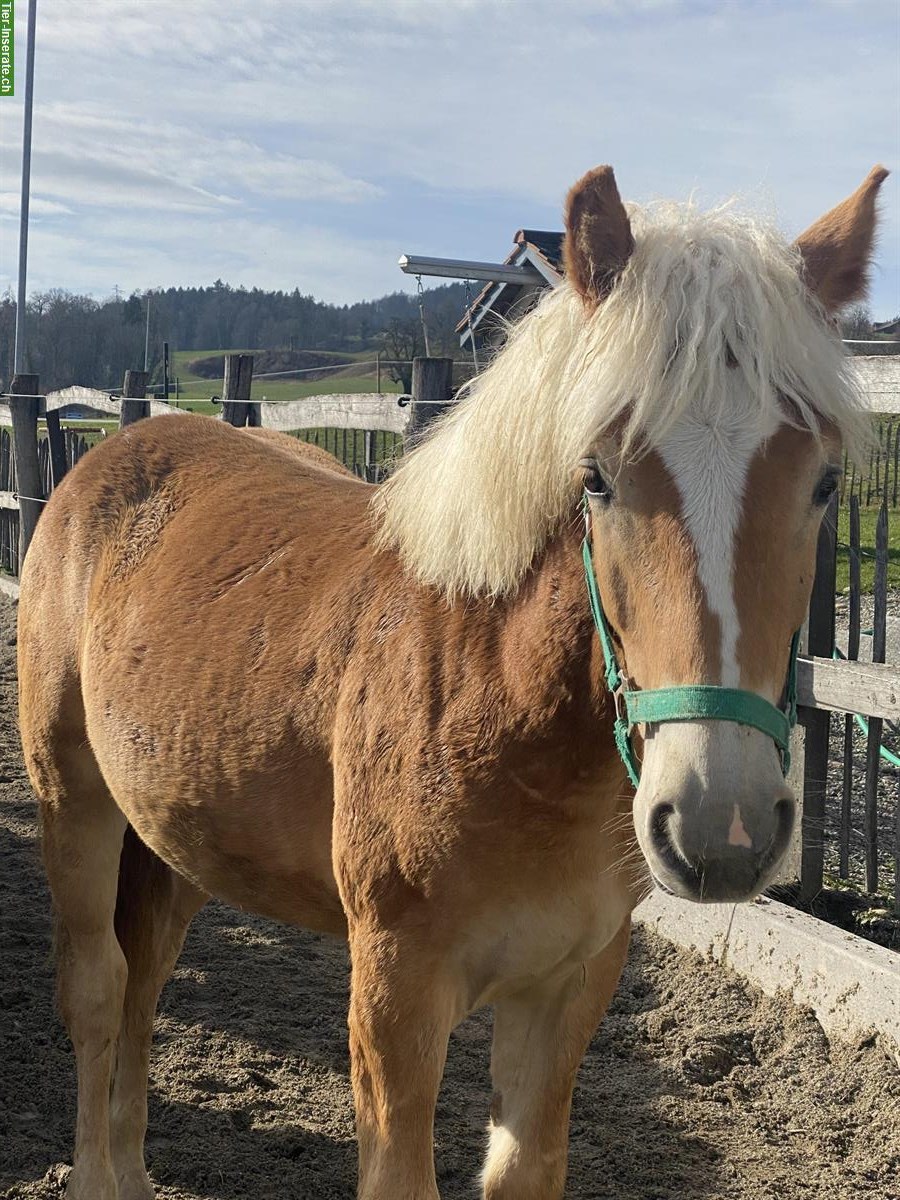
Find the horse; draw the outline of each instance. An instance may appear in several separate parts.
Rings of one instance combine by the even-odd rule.
[[[26,764],[41,810],[43,855],[57,923],[59,1005],[77,1057],[78,1110],[69,1200],[149,1200],[155,1194],[144,1164],[148,1059],[155,1009],[193,916],[209,897],[348,940],[351,970],[348,1028],[362,1200],[437,1200],[432,1123],[450,1032],[469,1012],[489,1004],[494,1012],[488,1147],[480,1185],[487,1200],[552,1200],[564,1193],[570,1107],[577,1068],[614,992],[627,952],[632,909],[654,883],[697,902],[750,900],[772,880],[791,837],[796,803],[784,776],[793,648],[809,599],[818,530],[842,464],[870,435],[833,318],[865,289],[883,167],[791,245],[766,223],[728,206],[705,212],[689,204],[624,205],[611,167],[596,167],[571,188],[565,207],[565,282],[523,318],[463,398],[377,489],[280,444],[196,415],[135,422],[90,452],[50,497],[23,568],[19,612],[20,723]]]

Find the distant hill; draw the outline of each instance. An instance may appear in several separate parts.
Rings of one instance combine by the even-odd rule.
[[[255,372],[296,368],[303,354],[302,363],[319,367],[316,352],[340,353],[344,358],[383,350],[388,358],[408,359],[425,351],[417,296],[399,292],[349,305],[329,305],[297,290],[290,292],[235,288],[219,280],[207,287],[157,289],[149,295],[150,318],[149,365],[152,383],[162,380],[163,342],[176,352],[205,351],[195,373],[207,378],[221,377],[221,361],[209,365],[208,353],[242,347],[256,354]],[[49,390],[74,384],[110,388],[121,386],[124,370],[143,366],[148,297],[135,293],[102,301],[56,289],[32,295],[27,308],[28,338],[25,371],[39,374],[41,389]],[[459,357],[461,351],[453,328],[465,310],[464,284],[451,284],[426,291],[425,303],[431,353]],[[10,291],[0,298],[0,387],[6,387],[12,372],[16,304]]]
[[[324,375],[334,373],[335,354],[314,351],[266,350],[254,350],[254,374],[296,371],[308,372],[308,379],[316,379]],[[184,370],[187,375],[214,380],[221,380],[223,376],[225,353],[188,359],[184,364]],[[325,368],[321,372],[315,368]]]

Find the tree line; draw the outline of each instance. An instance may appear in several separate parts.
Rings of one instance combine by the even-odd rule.
[[[236,349],[325,350],[350,353],[382,350],[390,358],[410,358],[426,352],[418,297],[400,292],[348,305],[330,305],[304,293],[235,288],[219,280],[207,287],[169,288],[99,300],[60,289],[32,294],[26,309],[26,351],[21,371],[39,374],[42,389],[49,391],[75,383],[102,388],[120,387],[125,370],[143,367],[149,305],[149,367],[152,383],[161,381],[164,341],[171,350],[222,351]],[[424,302],[431,354],[460,357],[459,340],[453,329],[465,311],[465,285],[451,284],[426,290]],[[14,358],[15,298],[10,291],[0,297],[0,388],[5,389],[12,375]]]
[[[124,370],[143,367],[148,305],[150,324],[148,364],[152,384],[162,382],[163,343],[168,341],[170,349],[218,352],[229,350],[324,350],[350,353],[382,350],[389,359],[408,360],[426,351],[419,303],[424,303],[430,354],[463,358],[455,328],[465,311],[465,287],[461,282],[428,289],[422,298],[400,292],[348,305],[330,305],[303,293],[234,288],[219,280],[207,287],[171,288],[101,300],[59,289],[33,294],[26,307],[27,335],[23,372],[39,374],[42,389],[49,391],[75,383],[109,389],[121,386]],[[5,390],[13,374],[15,301],[11,291],[0,297],[0,390]],[[859,304],[848,311],[841,326],[845,337],[864,338],[872,336],[871,313]],[[408,370],[398,368],[394,377],[409,391]],[[887,353],[897,349],[895,341],[884,346]],[[857,352],[875,353],[878,349],[859,347]]]

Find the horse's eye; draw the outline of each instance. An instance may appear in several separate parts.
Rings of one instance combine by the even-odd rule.
[[[583,473],[583,486],[587,495],[593,498],[609,501],[612,497],[611,489],[601,474],[596,460],[583,460],[579,465]]]
[[[839,467],[830,466],[826,470],[816,486],[813,499],[816,505],[826,505],[838,487],[842,473]]]

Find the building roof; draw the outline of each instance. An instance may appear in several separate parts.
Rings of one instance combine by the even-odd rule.
[[[560,232],[522,229],[517,232],[514,239],[518,247],[526,247],[526,257],[543,273],[546,269],[553,274],[557,282],[563,278],[564,272],[562,254],[564,234]]]
[[[521,229],[514,236],[514,247],[503,263],[510,265],[531,265],[544,277],[547,287],[557,287],[564,277],[562,250],[564,236],[562,232]],[[482,289],[472,303],[471,312],[464,315],[456,327],[462,346],[468,341],[470,322],[473,331],[488,314],[504,317],[521,301],[534,295],[534,284],[496,283],[490,282]]]

